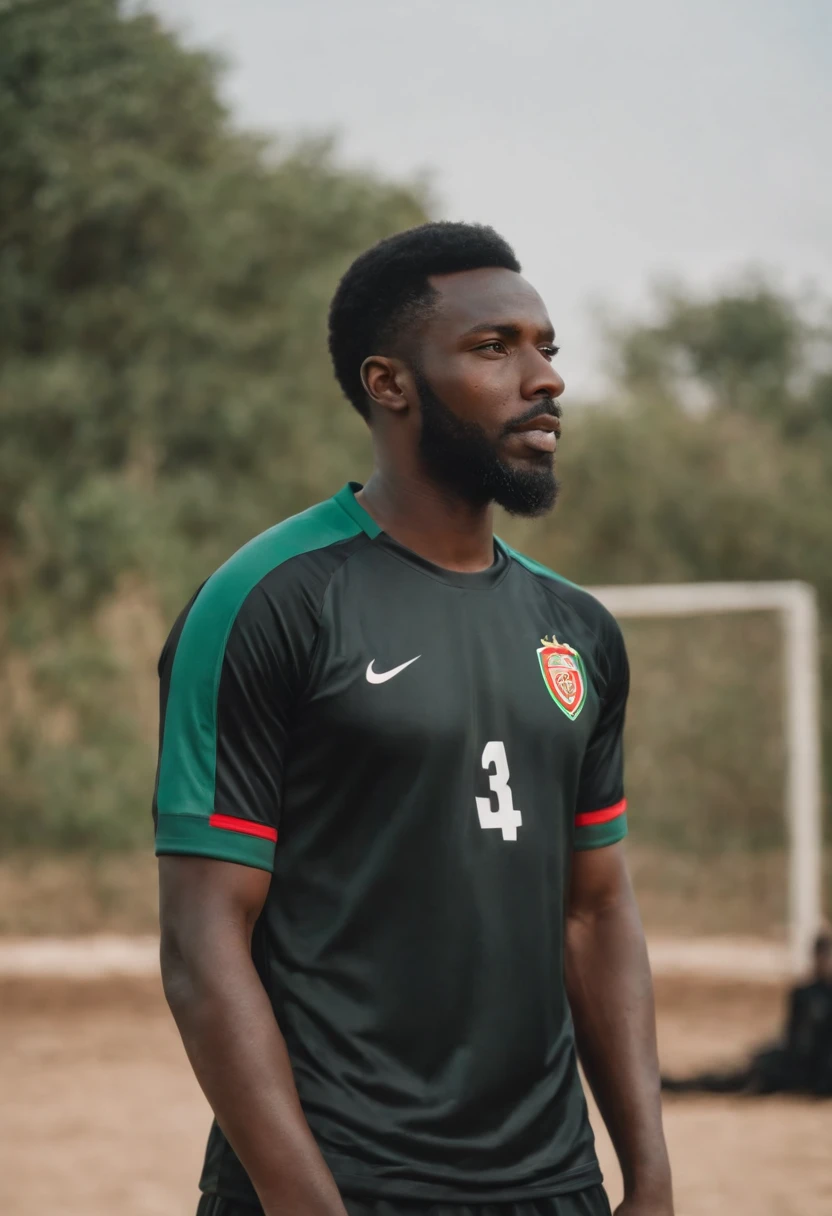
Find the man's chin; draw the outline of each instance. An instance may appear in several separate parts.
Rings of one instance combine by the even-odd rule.
[[[553,473],[550,463],[548,468],[533,470],[504,467],[504,475],[498,484],[494,486],[493,501],[512,515],[528,518],[540,517],[552,510],[555,505],[559,490],[559,484]]]

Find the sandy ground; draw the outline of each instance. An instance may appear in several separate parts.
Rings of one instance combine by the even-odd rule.
[[[207,1108],[193,1078],[155,981],[136,978],[104,981],[5,980],[0,991],[0,1214],[13,1216],[193,1216],[196,1182],[209,1117]],[[678,1216],[830,1216],[832,1212],[832,1104],[776,1100],[685,1099],[667,1101],[666,1122],[675,1174]],[[685,1068],[730,1059],[777,1028],[783,997],[777,986],[662,979],[658,986],[662,1059],[668,1068]],[[599,1131],[599,1149],[613,1201],[620,1193],[617,1171],[606,1136]]]

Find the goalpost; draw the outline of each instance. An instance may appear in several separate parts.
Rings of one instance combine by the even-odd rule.
[[[806,968],[811,941],[820,926],[822,915],[822,819],[818,609],[815,588],[801,581],[766,582],[731,582],[597,587],[588,589],[617,617],[663,617],[767,610],[779,613],[784,634],[786,766],[784,798],[788,830],[788,962],[794,972]]]

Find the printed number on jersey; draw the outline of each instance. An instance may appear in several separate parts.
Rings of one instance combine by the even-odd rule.
[[[498,829],[502,831],[503,840],[517,841],[517,829],[522,823],[521,811],[515,807],[509,782],[510,777],[505,747],[501,741],[492,741],[487,743],[482,754],[482,767],[487,770],[494,770],[489,777],[489,785],[492,795],[496,795],[496,809],[493,804],[493,797],[475,797],[480,824],[483,829]]]

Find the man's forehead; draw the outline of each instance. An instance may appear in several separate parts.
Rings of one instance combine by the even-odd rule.
[[[533,325],[544,328],[551,325],[546,307],[538,292],[519,273],[503,268],[482,268],[450,274],[429,276],[429,281],[440,297],[435,315],[463,330],[479,324],[510,324]]]

